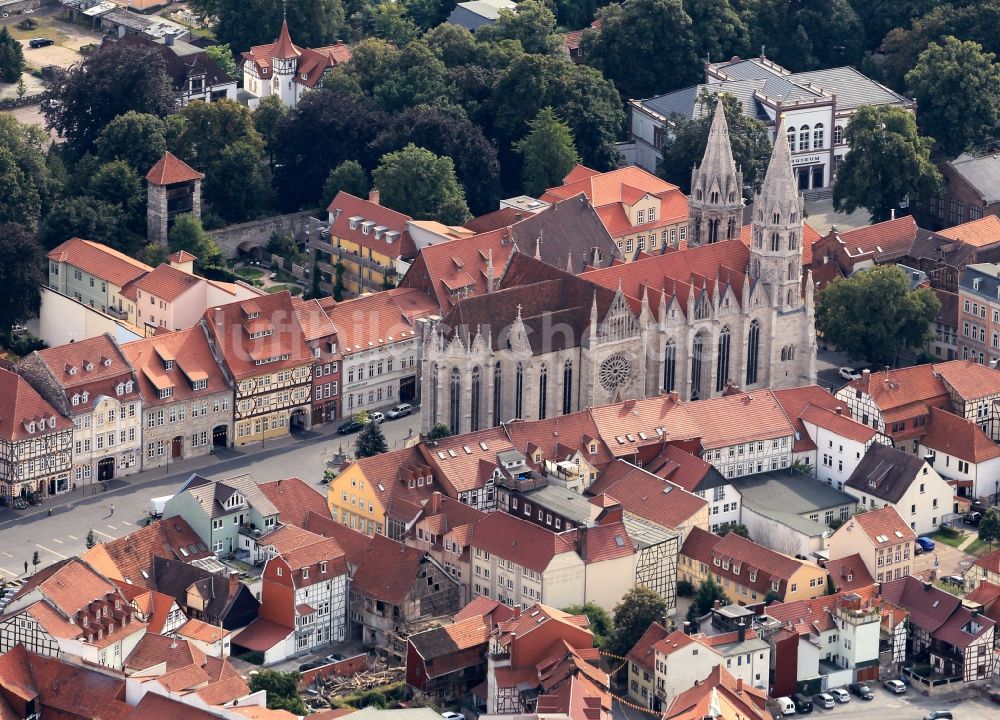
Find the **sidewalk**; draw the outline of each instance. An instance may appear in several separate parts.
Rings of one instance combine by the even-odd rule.
[[[338,423],[333,422],[278,439],[252,443],[238,448],[230,447],[217,449],[214,454],[173,462],[165,466],[143,471],[106,482],[107,489],[102,492],[101,483],[95,482],[76,487],[69,492],[46,498],[43,504],[18,510],[7,507],[0,509],[0,528],[9,524],[56,512],[61,509],[68,510],[78,503],[100,497],[112,497],[115,493],[152,481],[175,477],[179,484],[196,471],[216,470],[224,471],[227,465],[235,466],[255,457],[263,458],[327,440],[330,435],[336,435]]]

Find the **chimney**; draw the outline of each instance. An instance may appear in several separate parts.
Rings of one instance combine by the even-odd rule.
[[[173,32],[167,32],[164,36],[164,44],[167,46],[174,46],[175,37]]]
[[[231,597],[235,595],[238,590],[240,582],[238,575],[234,573],[229,575],[229,596]]]
[[[836,414],[838,415],[842,415],[842,410],[843,410],[841,406],[837,406],[835,409]]]
[[[713,610],[717,610],[721,608],[721,601],[719,600],[715,600],[713,604]]]
[[[738,676],[736,686],[736,694],[740,696],[743,692],[743,678]]]
[[[380,193],[378,189],[373,188],[369,193],[368,200],[372,203],[378,205],[380,204]]]
[[[440,512],[441,508],[441,499],[442,497],[440,491],[435,491],[432,495],[430,499],[430,510],[431,514],[436,514]]]
[[[926,593],[926,591],[930,591],[933,589],[933,585],[931,582],[925,581],[923,583],[923,588]]]
[[[866,368],[862,370],[862,379],[865,381],[866,385],[869,381],[870,379],[870,369]]]
[[[513,609],[513,619],[519,619],[521,615],[521,610],[520,606],[515,606]]]
[[[745,641],[746,637],[746,627],[745,620],[741,620],[737,627],[738,637],[738,641],[741,643]]]

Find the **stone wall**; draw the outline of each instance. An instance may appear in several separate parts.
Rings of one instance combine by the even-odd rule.
[[[296,240],[303,240],[318,232],[322,224],[309,210],[285,215],[270,217],[225,227],[209,232],[226,258],[235,257],[241,244],[249,242],[249,247],[265,247],[273,232],[292,232]]]

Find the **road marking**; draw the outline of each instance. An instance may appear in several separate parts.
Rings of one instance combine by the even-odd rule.
[[[108,524],[107,527],[113,530],[117,530],[116,526],[115,526]]]
[[[13,558],[14,556],[4,551],[3,554],[9,558]]]
[[[97,534],[101,535],[112,540],[118,539],[116,537],[108,534],[96,529],[93,529],[93,532]]]
[[[80,539],[75,536],[68,533],[68,537],[74,540],[77,540]]]
[[[50,549],[40,544],[36,544],[36,546],[42,549],[63,559],[69,559],[68,557],[60,553]]]
[[[131,526],[133,524],[128,521],[124,521],[123,519],[122,523],[127,526]]]
[[[57,538],[53,538],[53,539],[56,543],[63,544],[64,544],[63,541]]]
[[[0,567],[0,572],[2,572],[9,575],[14,578],[19,577],[14,573],[4,568]]]

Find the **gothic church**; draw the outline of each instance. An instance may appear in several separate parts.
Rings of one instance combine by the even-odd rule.
[[[512,253],[498,288],[462,300],[443,318],[426,326],[422,359],[422,431],[442,422],[455,434],[479,430],[514,418],[541,419],[618,401],[675,392],[680,400],[708,399],[736,389],[785,388],[816,382],[813,277],[802,278],[803,202],[795,183],[785,131],[779,127],[763,185],[753,198],[751,225],[743,226],[742,176],[733,159],[722,103],[717,105],[702,163],[693,170],[689,212],[689,247],[632,262],[573,274],[546,265],[520,252]]]

